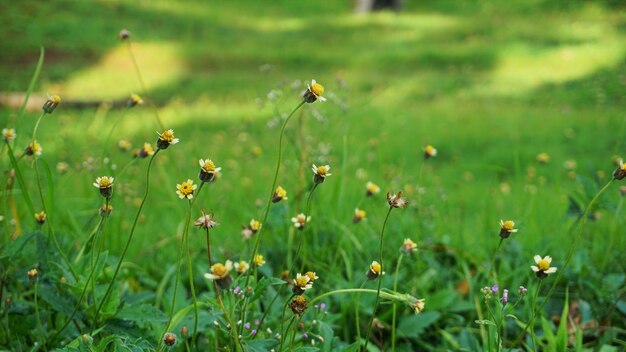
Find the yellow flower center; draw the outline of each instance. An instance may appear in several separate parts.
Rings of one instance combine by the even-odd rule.
[[[264,259],[262,255],[256,255],[255,258],[255,264],[258,266],[260,266],[264,264],[265,263]]]
[[[35,142],[32,149],[33,149],[33,152],[36,153],[39,151],[41,147],[40,147],[39,143]]]
[[[433,155],[436,151],[434,147],[430,145],[429,145],[427,146],[426,146],[424,150],[426,151],[424,152],[430,155]]]
[[[150,143],[145,143],[143,147],[144,152],[148,155],[152,155],[154,152],[154,150]]]
[[[184,195],[188,195],[193,193],[193,184],[190,183],[186,181],[184,182],[183,182],[180,188],[180,192],[184,194]]]
[[[260,227],[261,223],[257,220],[252,220],[250,223],[250,228],[255,231],[257,231]]]
[[[358,210],[357,208],[357,212],[356,210],[355,214],[358,218],[362,218],[361,219],[366,217],[366,212],[363,210]]]
[[[216,167],[214,163],[210,160],[206,160],[203,165],[202,168],[207,172],[211,172],[215,171]]]
[[[100,188],[107,188],[111,186],[112,184],[112,182],[110,178],[105,176],[101,178],[99,184]]]
[[[322,95],[324,91],[324,87],[321,84],[315,83],[311,85],[310,89],[312,93],[319,97],[320,96]]]
[[[305,274],[305,275],[309,277],[310,281],[311,282],[315,281],[316,277],[316,273],[310,271]]]
[[[374,263],[372,263],[371,268],[372,272],[373,272],[378,275],[379,275],[381,271],[381,267],[380,263],[376,262]]]
[[[514,225],[515,225],[513,221],[509,220],[505,221],[504,221],[502,225],[502,229],[509,231],[514,229]]]
[[[537,265],[538,268],[542,271],[548,270],[550,267],[550,263],[545,259],[541,259]]]
[[[310,279],[306,275],[304,276],[297,277],[295,281],[297,286],[300,287],[305,287],[308,283]]]
[[[164,140],[168,142],[172,142],[174,139],[174,134],[172,130],[167,130],[163,132],[160,137]]]
[[[228,274],[228,270],[225,265],[224,265],[221,263],[216,263],[218,264],[214,264],[211,268],[212,273],[217,276],[222,277]]]
[[[286,190],[284,189],[280,186],[278,186],[278,188],[276,190],[276,195],[281,198],[285,198],[287,194]]]
[[[304,305],[306,302],[306,298],[304,296],[300,295],[299,295],[295,297],[294,300],[298,305]]]
[[[379,186],[373,183],[368,183],[367,186],[367,190],[372,193],[378,193],[380,190]]]
[[[51,97],[51,99],[54,103],[59,104],[61,101],[61,97],[59,95],[55,95]]]
[[[328,171],[328,167],[326,166],[320,166],[318,167],[317,168],[317,174],[321,176],[325,176],[326,175]]]

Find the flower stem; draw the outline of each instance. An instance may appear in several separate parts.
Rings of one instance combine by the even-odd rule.
[[[130,38],[127,39],[128,44],[127,46],[129,54],[133,63],[133,66],[137,75],[138,80],[142,89],[142,92],[146,98],[148,96],[148,92],[144,83],[138,63],[135,57],[133,52]],[[154,104],[150,104],[153,108],[157,122],[161,130],[163,130],[164,126],[162,122],[158,113],[158,110]]]
[[[194,326],[193,333],[191,339],[191,344],[195,349],[196,344],[195,343],[198,325],[199,317],[197,297],[196,297],[194,284],[193,271],[191,260],[191,256],[189,246],[189,226],[191,219],[192,205],[192,201],[189,201],[189,207],[184,229],[183,236],[183,241],[187,250],[186,256],[187,258],[187,267],[188,271],[189,283],[193,301],[194,307]],[[200,190],[204,184],[203,182],[200,187]]]
[[[488,274],[487,278],[489,278],[493,275],[496,282],[497,284],[497,274],[494,269],[497,253],[502,244],[504,240],[504,238],[500,238],[500,240],[492,255],[492,257],[489,274]]]
[[[360,321],[359,313],[360,307],[360,293],[357,293],[355,301],[355,322],[357,334],[357,343],[360,347],[361,340]],[[367,278],[361,285],[359,288],[362,289],[365,285],[367,282]]]
[[[537,311],[536,307],[539,293],[543,282],[543,280],[540,280],[533,299],[532,308],[532,313],[531,318],[528,325],[530,326],[531,332],[531,336],[533,343],[533,350],[537,352],[537,347],[536,338],[534,330],[534,322],[536,315]]]
[[[44,331],[39,311],[38,300],[38,278],[35,279],[34,288],[34,301],[35,305],[36,319],[39,331],[41,336],[42,342],[42,344],[44,351],[47,351],[45,344],[46,340]]]
[[[396,324],[396,313],[397,307],[395,303],[394,303],[392,307],[392,337],[391,341],[392,347],[392,352],[395,351],[395,346]],[[405,253],[401,253],[399,257],[394,275],[394,278],[393,291],[397,291],[397,285],[399,273],[400,266]]]
[[[383,260],[383,245],[384,231],[388,220],[390,215],[394,207],[390,206],[385,218],[381,231],[379,248],[380,268],[380,274],[378,278],[378,285],[375,304],[373,312],[368,327],[364,349],[364,351],[367,351],[367,347],[371,333],[373,322],[373,320],[379,305],[380,292],[382,284],[382,278],[384,273]]]
[[[141,202],[136,215],[132,226],[130,232],[128,239],[116,268],[113,276],[108,286],[104,296],[96,311],[95,320],[95,324],[97,327],[98,323],[99,314],[101,310],[112,290],[116,279],[126,254],[130,246],[141,212],[149,194],[150,174],[151,167],[155,158],[161,149],[157,149],[150,159],[147,169],[146,176],[146,184],[143,198]]]

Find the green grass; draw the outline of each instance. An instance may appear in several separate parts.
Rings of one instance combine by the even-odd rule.
[[[454,1],[414,2],[401,13],[352,14],[348,2],[189,2],[156,1],[40,2],[29,1],[0,4],[4,20],[0,34],[0,80],[3,91],[26,91],[41,45],[47,50],[37,94],[60,94],[65,102],[125,100],[131,92],[142,93],[126,45],[115,38],[122,27],[132,31],[132,46],[150,94],[145,99],[156,104],[166,127],[174,129],[181,142],[158,155],[151,175],[152,187],[122,274],[124,300],[155,303],[158,285],[175,265],[187,206],[175,195],[175,185],[198,174],[197,159],[211,157],[223,170],[221,179],[202,190],[192,217],[200,217],[200,207],[214,213],[220,225],[212,233],[215,260],[248,259],[252,245],[240,239],[241,226],[261,217],[274,170],[279,130],[276,115],[290,112],[311,77],[324,84],[329,102],[306,105],[287,126],[284,160],[278,182],[289,191],[289,200],[272,206],[260,251],[269,263],[261,273],[277,277],[282,271],[291,219],[307,200],[295,194],[311,184],[310,164],[330,163],[333,175],[315,191],[312,203],[310,231],[304,247],[308,267],[320,276],[310,297],[333,290],[360,286],[371,260],[378,260],[378,237],[387,206],[383,193],[403,191],[411,206],[392,212],[385,236],[385,287],[392,287],[394,264],[404,237],[414,239],[422,249],[401,267],[399,291],[426,298],[426,312],[415,317],[401,307],[397,350],[487,349],[478,331],[480,288],[493,283],[485,270],[498,243],[499,219],[514,219],[521,230],[503,243],[498,258],[500,286],[515,290],[520,284],[533,288],[536,282],[529,268],[534,254],[551,255],[560,269],[574,236],[570,230],[575,220],[571,199],[583,209],[614,171],[613,155],[626,156],[625,80],[626,40],[624,8],[610,2],[522,1],[504,4],[489,1],[458,4]],[[118,106],[73,110],[62,105],[43,121],[37,136],[44,148],[43,160],[51,168],[54,197],[48,208],[63,247],[72,259],[98,220],[96,210],[103,202],[91,184],[97,175],[116,175],[114,212],[102,235],[112,271],[123,248],[143,189],[147,160],[137,160],[120,178],[117,174],[132,158],[114,147],[119,139],[127,139],[136,147],[156,140],[158,127],[149,103],[126,111]],[[597,203],[594,219],[586,224],[572,262],[544,313],[546,318],[561,315],[568,287],[570,310],[576,300],[585,322],[606,320],[618,327],[624,313],[623,201],[615,184]],[[330,298],[327,323],[344,343],[355,342],[353,295]],[[25,148],[39,112],[30,110],[18,121],[17,109],[1,108],[0,125],[17,128],[16,150]],[[190,235],[193,250],[197,291],[214,295],[200,274],[208,271],[203,233],[192,227]],[[24,273],[38,262],[36,248],[28,246],[16,261],[2,260],[3,275],[18,278],[22,289],[28,287]],[[142,336],[150,343],[157,341],[163,325],[133,322],[125,333],[117,320],[99,336]],[[624,331],[610,328],[585,330],[586,347],[623,346]],[[364,325],[372,314],[374,296],[361,295],[361,320]],[[20,193],[14,195],[25,232],[33,230]],[[7,332],[0,339],[1,346],[15,349],[33,342],[26,334],[9,343]],[[104,141],[118,119],[106,166],[101,165]],[[35,188],[35,174],[27,157],[20,162],[28,184]],[[372,198],[364,198],[366,181],[378,183],[384,192]],[[430,143],[440,151],[437,157],[424,162],[422,148]],[[367,222],[352,224],[351,219],[356,206],[367,211]],[[172,276],[158,310],[168,313]],[[376,342],[390,346],[390,330],[375,332]],[[3,203],[2,233],[10,234],[8,207]],[[571,178],[562,164],[567,160],[577,161],[576,178]],[[391,308],[384,304],[378,318],[391,326]],[[521,330],[509,321],[507,339],[510,344]],[[265,98],[271,89],[283,91],[275,105]],[[31,308],[29,295],[18,295],[17,306]],[[530,306],[524,303],[516,314],[528,322]],[[71,165],[67,173],[54,172],[58,161]],[[457,293],[456,286],[468,279],[469,293]],[[550,163],[538,164],[536,154],[548,152]],[[69,328],[65,342],[78,336],[78,329]],[[28,191],[38,208],[41,202],[34,189]],[[180,298],[178,309],[192,303],[189,297]],[[3,171],[10,168],[8,157],[2,156]],[[49,310],[48,321],[61,320]],[[3,319],[15,313],[4,307]],[[312,330],[310,314],[303,321]],[[108,284],[104,275],[98,285]]]

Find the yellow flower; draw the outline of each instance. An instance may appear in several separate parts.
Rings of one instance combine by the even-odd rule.
[[[304,291],[312,288],[312,283],[309,276],[298,273],[296,277],[293,281],[293,285],[292,292],[297,295],[301,295]]]
[[[130,108],[144,103],[143,99],[139,95],[132,93],[128,101],[127,106]]]
[[[33,214],[38,224],[42,225],[45,223],[47,216],[45,212],[43,211],[42,211],[38,213]]]
[[[427,159],[434,157],[437,155],[437,149],[436,149],[431,145],[426,145],[428,146],[424,147],[424,158]]]
[[[278,186],[273,196],[272,201],[274,203],[280,202],[282,199],[287,200],[287,193],[285,189],[283,187],[279,186]]]
[[[292,217],[291,220],[293,224],[297,229],[302,230],[307,222],[309,222],[311,218],[310,216],[307,216],[302,213],[301,213],[296,216],[297,217]]]
[[[213,264],[210,269],[212,271],[209,273],[204,273],[204,277],[209,280],[219,280],[227,278],[230,272],[233,268],[233,264],[231,260],[226,260],[225,264],[219,263]]]
[[[618,168],[614,171],[613,176],[616,180],[621,180],[625,178],[626,176],[626,164],[624,164],[623,160],[620,159],[619,162]]]
[[[315,281],[319,279],[315,272],[309,271],[304,274],[309,277],[310,281],[311,284],[315,282]]]
[[[114,178],[112,177],[107,176],[104,176],[96,178],[96,181],[92,185],[98,188],[99,188],[101,195],[106,198],[110,198],[112,194],[112,189]]]
[[[543,152],[539,154],[538,154],[536,158],[538,162],[544,164],[549,162],[550,158],[548,154],[544,152]]]
[[[515,224],[513,221],[509,220],[506,221],[500,220],[500,237],[504,238],[508,238],[512,232],[513,234],[519,230],[515,228]]]
[[[382,268],[381,264],[376,261],[373,261],[369,268],[368,272],[367,273],[367,277],[372,280],[377,278],[381,275],[385,275],[385,272],[382,272]]]
[[[36,279],[38,276],[38,270],[35,268],[32,269],[27,272],[27,274],[29,279],[32,280]]]
[[[189,180],[185,181],[181,184],[177,184],[176,186],[177,190],[176,192],[181,200],[185,198],[190,199],[194,198],[193,197],[194,190],[197,188],[197,184],[196,186],[191,179],[187,179]]]
[[[245,272],[249,269],[249,265],[248,262],[244,261],[240,261],[234,264],[235,271],[236,270],[239,274],[243,274]]]
[[[173,129],[168,129],[161,133],[156,132],[159,136],[156,143],[157,144],[157,148],[162,149],[166,149],[171,145],[176,144],[179,142],[179,138],[175,138]]]
[[[357,208],[355,210],[355,214],[353,218],[353,223],[357,223],[366,218],[366,212]]]
[[[530,266],[531,268],[536,274],[538,278],[542,279],[546,277],[550,274],[555,273],[558,268],[550,266],[552,259],[549,255],[542,258],[538,255],[534,255],[534,260],[537,265]]]
[[[35,143],[31,143],[26,147],[25,152],[26,155],[34,155],[38,156],[42,155],[43,148],[42,148],[40,144],[35,141],[33,142]]]
[[[374,183],[372,182],[367,182],[366,187],[366,196],[371,196],[380,192],[380,187]]]
[[[308,88],[304,93],[303,96],[304,100],[308,103],[312,103],[318,100],[323,102],[327,100],[321,95],[324,93],[324,87],[313,79],[310,84],[307,84]]]
[[[221,171],[221,167],[217,167],[211,159],[200,159],[199,164],[201,168],[199,175],[199,179],[203,182],[210,182],[214,181],[217,174]]]
[[[415,242],[408,238],[405,238],[401,250],[407,254],[411,254],[417,251],[417,245]]]
[[[323,183],[325,179],[327,176],[331,176],[332,174],[327,171],[331,170],[329,165],[323,165],[319,166],[319,167],[314,164],[312,166],[312,170],[314,174],[314,183],[317,184]]]
[[[45,113],[51,114],[61,102],[61,98],[57,95],[52,95],[54,96],[49,96],[48,98],[42,107]]]
[[[128,151],[131,147],[132,146],[130,142],[122,139],[123,140],[119,140],[117,145],[120,150],[123,151]]]
[[[255,219],[252,219],[249,224],[250,228],[253,232],[257,232],[261,227],[262,226],[261,222]]]
[[[2,134],[4,139],[6,142],[10,142],[14,140],[16,138],[16,134],[15,129],[9,128],[3,128],[2,130]]]
[[[255,254],[254,262],[257,267],[259,267],[263,266],[266,262],[264,259],[263,255],[257,254],[256,256]]]
[[[154,154],[154,149],[151,145],[150,143],[144,143],[143,147],[142,148],[139,152],[139,156],[142,158],[145,158]]]

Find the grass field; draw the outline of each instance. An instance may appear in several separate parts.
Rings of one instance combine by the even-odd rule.
[[[63,350],[164,350],[163,332],[178,334],[175,350],[434,350],[560,350],[619,351],[626,345],[624,204],[625,181],[612,180],[620,157],[626,157],[626,11],[620,2],[546,1],[407,2],[404,12],[353,15],[350,2],[155,1],[26,1],[0,4],[0,92],[26,92],[44,46],[45,58],[31,101],[57,93],[63,100],[56,110],[42,117],[35,137],[44,149],[41,157],[22,156],[41,113],[39,104],[21,114],[19,107],[0,106],[0,126],[15,129],[18,137],[2,146],[2,214],[0,348],[13,351]],[[218,289],[202,275],[210,271],[205,232],[192,226],[204,208],[220,225],[211,230],[211,262],[249,261],[257,243],[266,263],[237,276],[229,288]],[[299,104],[311,78],[324,85],[326,102],[306,104],[296,111],[286,126],[277,183],[287,190],[288,199],[272,205],[260,231],[248,241],[241,236],[242,226],[264,217],[276,166],[282,121]],[[286,269],[290,278],[310,270],[320,277],[305,295],[312,304],[300,315],[286,307],[295,298],[279,278]],[[175,186],[190,178],[198,185],[198,159],[208,158],[222,168],[218,179],[197,189],[194,203],[178,198]],[[132,158],[132,150],[156,141],[163,130],[172,128],[180,142],[147,159]],[[114,176],[111,216],[99,216],[98,209],[106,201],[91,183],[102,175]],[[540,281],[530,268],[535,255],[550,256],[557,272]],[[406,208],[391,211],[384,194],[401,192],[409,202]],[[331,176],[315,187],[310,165],[330,165]],[[499,220],[513,220],[518,231],[501,241]],[[372,261],[382,261],[385,274],[368,281],[366,274]],[[303,211],[312,218],[302,231],[295,229],[290,219]],[[145,103],[128,109],[125,102],[132,92],[143,96]],[[417,252],[410,255],[399,250],[407,237],[417,243]],[[380,186],[381,192],[370,197],[365,195],[368,180]],[[47,221],[37,226],[31,214],[46,209]],[[394,305],[384,293],[378,307],[378,286],[393,291]],[[487,300],[481,289],[498,283],[499,290]],[[366,211],[366,220],[354,224],[355,207]],[[425,160],[424,146],[434,145],[438,155]],[[423,298],[426,306],[417,314],[409,304]],[[130,42],[116,37],[123,27],[131,32]],[[117,146],[120,140],[130,141],[132,148],[123,152]],[[504,287],[510,290],[509,302],[501,301]],[[528,294],[520,299],[517,287],[528,287]],[[142,208],[150,159],[148,194]],[[23,183],[8,171],[18,168]],[[37,267],[37,279],[25,274]],[[332,293],[363,288],[373,291]]]

